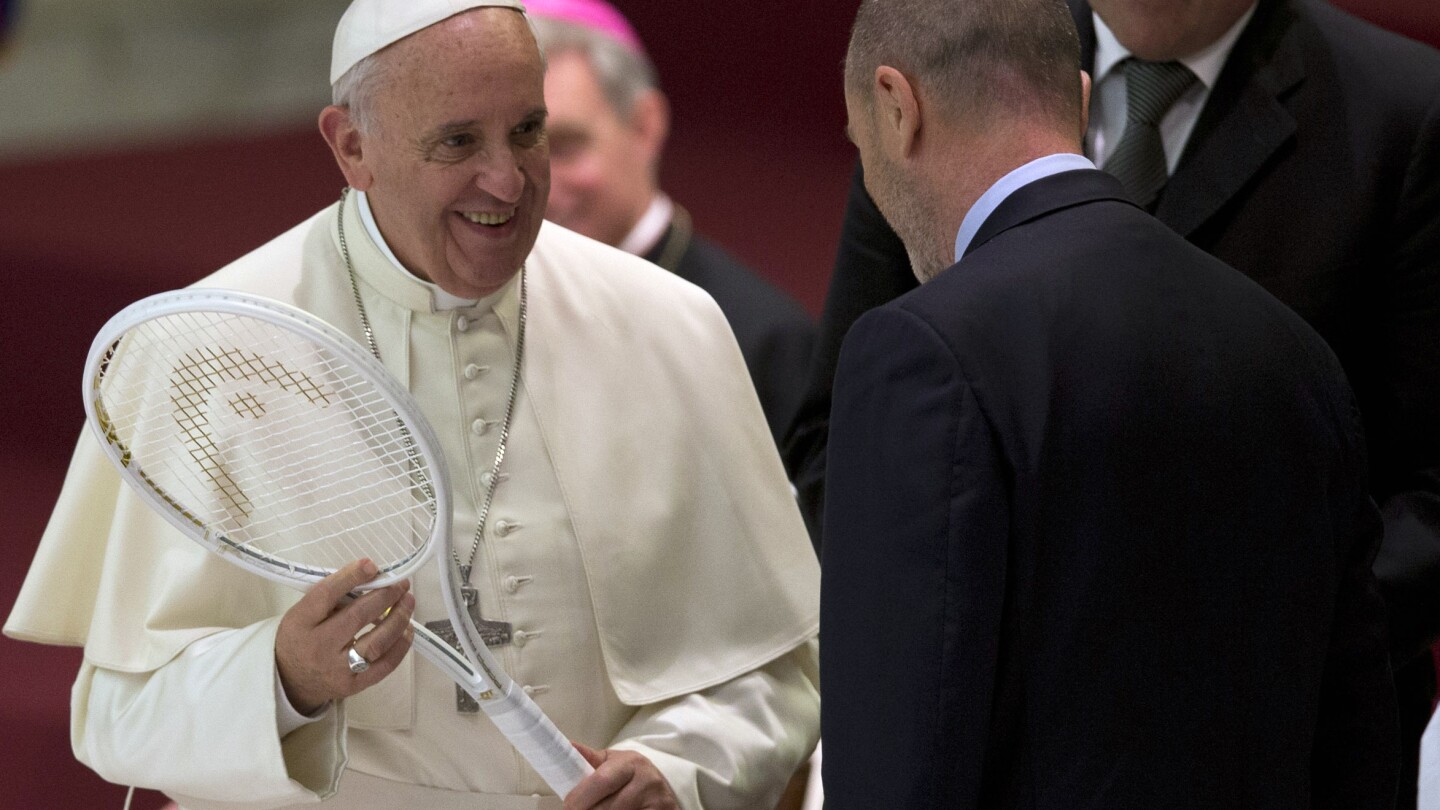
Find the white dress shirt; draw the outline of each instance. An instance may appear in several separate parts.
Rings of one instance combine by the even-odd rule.
[[[643,256],[655,247],[664,235],[672,220],[674,211],[673,201],[665,194],[657,192],[642,216],[618,246],[622,250],[635,256]]]

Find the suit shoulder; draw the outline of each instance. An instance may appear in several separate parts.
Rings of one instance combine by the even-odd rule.
[[[848,332],[841,346],[872,339],[878,334],[905,345],[908,349],[943,355],[958,361],[964,341],[957,336],[965,330],[967,319],[962,307],[948,309],[945,302],[948,298],[931,282],[860,315]]]
[[[1312,44],[1320,46],[1335,59],[1340,81],[1356,81],[1367,90],[1404,99],[1410,99],[1428,108],[1440,90],[1440,51],[1431,46],[1386,29],[1319,0],[1300,0],[1295,6],[1297,17],[1308,24],[1314,36]]]

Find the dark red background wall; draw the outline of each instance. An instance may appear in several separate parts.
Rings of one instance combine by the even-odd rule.
[[[343,182],[319,136],[309,127],[258,137],[202,137],[138,148],[111,149],[98,131],[93,155],[0,164],[0,278],[4,293],[0,349],[0,481],[8,509],[0,531],[9,562],[0,566],[0,611],[8,612],[51,507],[82,420],[78,376],[91,336],[111,313],[144,294],[185,285],[261,243],[334,199]],[[674,133],[663,174],[666,187],[692,211],[700,229],[721,241],[817,313],[822,301],[854,152],[842,136],[841,62],[854,3],[817,0],[683,3],[670,0],[617,0],[647,42],[675,111]],[[68,693],[80,653],[0,639],[0,670],[8,674],[0,705],[0,759],[9,778],[1,804],[10,808],[120,806],[123,794],[74,762],[67,743]],[[1340,4],[1393,28],[1440,44],[1440,4],[1405,0],[1344,0]],[[154,807],[159,801],[149,795],[137,807]]]

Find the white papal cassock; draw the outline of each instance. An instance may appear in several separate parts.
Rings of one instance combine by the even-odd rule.
[[[818,569],[738,349],[721,313],[702,291],[647,263],[547,223],[526,266],[529,305],[524,368],[505,464],[472,578],[482,593],[482,615],[514,624],[515,642],[497,650],[505,667],[568,736],[592,746],[634,749],[655,761],[687,808],[772,807],[790,772],[810,753],[818,734],[817,671]],[[22,640],[85,645],[85,661],[71,697],[75,754],[108,780],[165,790],[187,808],[282,807],[321,801],[343,808],[555,808],[560,804],[483,715],[457,714],[453,684],[413,654],[385,681],[281,739],[277,730],[273,644],[279,617],[298,595],[233,567],[181,536],[130,493],[88,435],[82,437],[57,507],[5,632]],[[398,269],[367,232],[354,194],[344,206],[345,233],[384,364],[412,392],[443,443],[454,493],[456,546],[468,550],[507,399],[518,316],[518,280],[471,307],[437,309],[433,287]],[[260,294],[298,305],[364,341],[339,246],[336,205],[199,283]],[[444,619],[434,565],[415,576],[418,621]]]

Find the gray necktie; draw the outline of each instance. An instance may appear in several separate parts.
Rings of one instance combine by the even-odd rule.
[[[1125,59],[1124,67],[1127,90],[1127,117],[1124,134],[1102,168],[1119,179],[1132,199],[1147,210],[1151,208],[1168,179],[1167,161],[1158,125],[1167,110],[1198,80],[1190,70],[1178,62],[1152,62],[1133,58]]]

